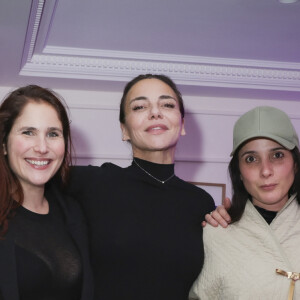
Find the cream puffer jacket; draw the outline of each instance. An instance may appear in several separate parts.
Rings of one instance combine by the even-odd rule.
[[[271,223],[269,226],[250,201],[247,202],[245,210],[241,220],[225,228],[218,226],[217,228],[207,225],[204,229],[204,236],[205,257],[204,266],[201,273],[195,282],[190,292],[189,299],[214,300],[251,300],[256,299],[269,300],[283,300],[292,299],[289,294],[291,279],[277,273],[276,268],[286,272],[300,272],[300,206],[296,199],[296,195],[293,195]],[[300,300],[300,280],[296,280],[294,291],[294,300]]]

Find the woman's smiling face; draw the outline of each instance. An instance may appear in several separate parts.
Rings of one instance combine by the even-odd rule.
[[[130,89],[126,98],[125,109],[125,124],[121,124],[123,136],[123,140],[127,140],[131,142],[134,156],[142,158],[150,152],[164,151],[173,155],[177,143],[180,136],[185,134],[184,125],[180,111],[178,101],[174,92],[168,85],[160,80],[152,78],[153,79],[145,79],[138,82]]]
[[[65,145],[62,125],[54,108],[50,105],[44,102],[39,102],[29,101],[19,116],[15,121],[8,136],[7,145],[4,145],[7,153],[9,165],[13,172],[19,180],[23,189],[38,187],[43,187],[45,183],[53,177],[60,167],[64,158],[65,149]]]

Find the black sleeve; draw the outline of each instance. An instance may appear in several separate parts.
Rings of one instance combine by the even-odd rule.
[[[112,182],[111,177],[115,176],[111,171],[113,165],[109,163],[105,163],[99,167],[95,166],[75,166],[71,168],[70,180],[66,192],[73,198],[81,203],[92,197],[90,195],[98,196],[100,193],[102,196],[104,191],[107,190],[107,186]]]
[[[205,191],[206,190],[200,189],[202,190],[202,194],[199,198],[199,202],[201,203],[201,209],[202,215],[201,220],[204,221],[205,219],[205,215],[216,209],[215,203],[211,195]]]
[[[73,196],[76,196],[78,192],[85,188],[86,184],[92,179],[91,174],[92,167],[88,166],[72,166],[71,171],[70,178],[67,190],[67,192]]]

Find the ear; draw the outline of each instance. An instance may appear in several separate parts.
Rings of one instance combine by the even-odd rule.
[[[3,151],[4,155],[7,155],[6,144],[3,144]]]
[[[120,125],[122,133],[122,141],[129,141],[130,139],[128,132],[128,131],[125,124],[121,123],[120,124]]]
[[[186,133],[184,125],[184,119],[182,119],[182,125],[181,132],[181,136],[185,136],[186,134]]]

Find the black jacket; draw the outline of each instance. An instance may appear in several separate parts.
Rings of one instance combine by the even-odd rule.
[[[83,268],[83,276],[81,300],[89,300],[93,299],[93,286],[92,273],[89,260],[88,242],[88,238],[85,221],[79,205],[72,199],[64,196],[59,192],[54,183],[50,183],[46,188],[46,196],[48,199],[55,198],[59,204],[64,214],[67,228],[69,231],[81,255]],[[0,240],[0,300],[19,300],[16,269],[15,250],[14,242],[8,233],[4,238]]]

